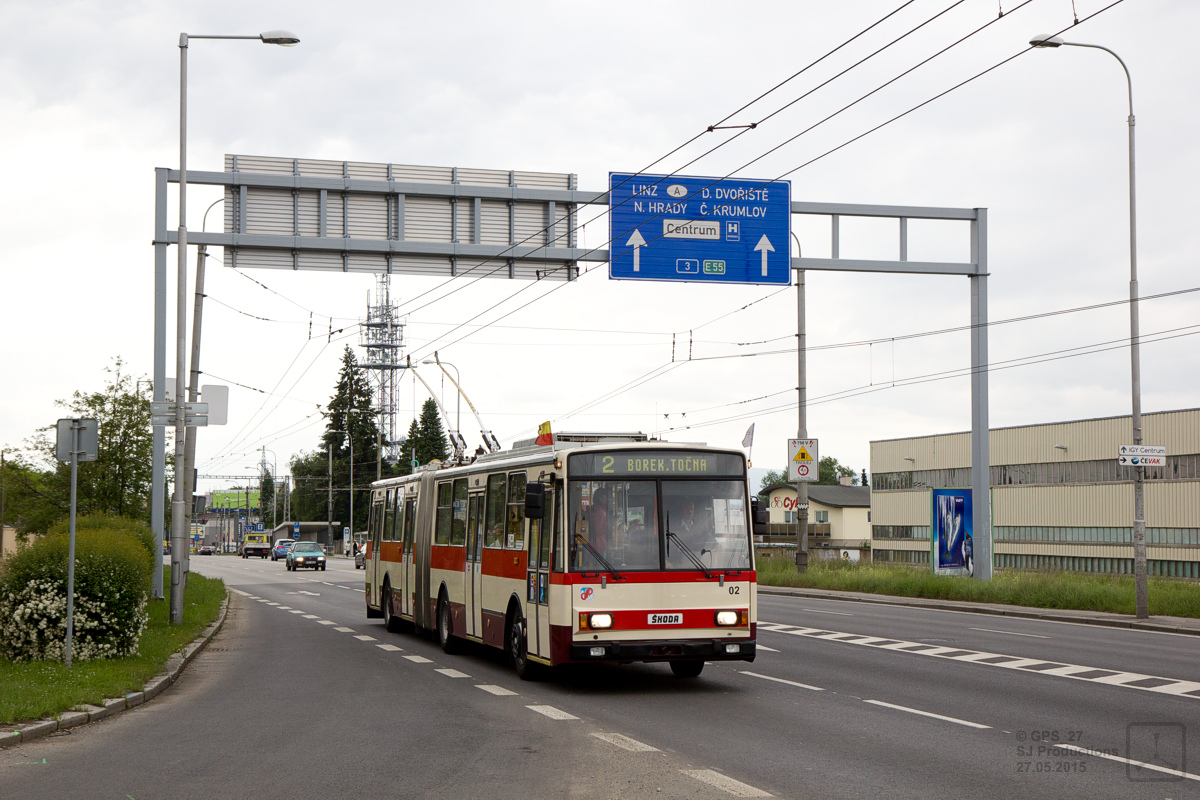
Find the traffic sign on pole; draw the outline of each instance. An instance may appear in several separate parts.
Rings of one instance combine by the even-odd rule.
[[[788,439],[788,480],[792,482],[800,481],[815,482],[819,479],[819,466],[818,443],[816,439]]]
[[[1160,467],[1166,467],[1166,446],[1122,444],[1118,448],[1118,463],[1123,466]]]
[[[789,285],[791,281],[790,254],[791,182],[617,173],[610,173],[610,278],[648,280]]]

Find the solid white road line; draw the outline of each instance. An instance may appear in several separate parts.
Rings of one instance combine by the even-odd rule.
[[[772,797],[769,793],[726,776],[713,770],[680,770],[686,775],[720,789],[734,796],[741,797]]]
[[[807,608],[802,608],[799,610],[814,613],[820,613],[837,615],[848,616],[853,616],[853,614],[845,612],[840,612]]]
[[[1049,639],[1049,636],[1039,635],[1009,631],[993,629],[977,628],[973,627],[968,629],[971,630],[988,632],[1035,638]]]
[[[233,589],[234,592],[245,597],[250,597],[249,593],[246,592],[241,590],[235,589]]]
[[[1200,782],[1200,775],[1184,772],[1177,769],[1173,769],[1116,755],[1096,751],[1068,744],[1056,743],[1054,747],[1075,751],[1087,756],[1093,756],[1110,760],[1120,763],[1125,763],[1135,765],[1141,768],[1179,777],[1181,779],[1188,779]]]
[[[353,633],[354,629],[347,627],[335,627],[334,630],[340,632],[348,632]]]
[[[408,656],[404,656],[405,659],[415,663],[432,663],[432,660],[418,655],[410,655]]]
[[[876,700],[865,700],[864,702],[875,705],[889,708],[953,723],[977,729],[990,729],[991,726],[972,722],[911,708]]]
[[[805,689],[816,691],[823,691],[823,688],[765,675],[749,671],[741,671],[742,674],[771,681],[785,684]]]
[[[515,696],[517,693],[497,685],[476,685],[476,688],[480,689],[497,696]]]
[[[402,648],[389,644],[380,644],[375,646],[379,647],[377,648],[390,652],[395,652],[402,651]]]
[[[610,733],[592,732],[592,736],[599,739],[631,752],[659,752],[659,749],[643,743],[618,733]]]
[[[435,672],[439,673],[451,678],[468,678],[472,676],[451,668],[443,668],[441,669],[436,669]]]
[[[357,635],[352,638],[362,641],[376,641],[375,637],[373,637],[366,635]]]
[[[527,705],[526,708],[555,720],[576,720],[580,718],[549,705]]]

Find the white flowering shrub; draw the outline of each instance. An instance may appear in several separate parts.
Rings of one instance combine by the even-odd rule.
[[[72,659],[83,660],[134,655],[148,618],[146,610],[151,561],[138,539],[113,529],[77,530]],[[67,599],[67,536],[52,534],[36,541],[7,560],[0,575],[0,655],[15,662],[38,660],[63,660],[65,644]]]

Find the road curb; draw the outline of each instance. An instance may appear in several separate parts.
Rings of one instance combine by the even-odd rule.
[[[1200,620],[1193,626],[1154,622],[1139,621],[1134,618],[1115,614],[1105,617],[1089,615],[1085,612],[992,605],[934,599],[884,595],[877,595],[786,587],[769,586],[759,584],[757,590],[759,594],[910,607],[1020,618],[1124,628],[1154,632],[1200,636]]]
[[[102,707],[82,704],[75,709],[67,710],[56,717],[20,722],[0,732],[0,749],[7,748],[48,736],[54,733],[118,714],[149,701],[160,694],[175,682],[186,667],[220,630],[226,618],[231,596],[227,592],[217,620],[202,631],[197,638],[167,660],[164,672],[150,679],[140,691],[127,693],[123,697],[104,699]]]

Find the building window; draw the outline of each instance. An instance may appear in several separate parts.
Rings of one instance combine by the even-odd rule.
[[[817,510],[815,513],[815,519],[817,523],[821,524],[828,523],[828,511]]]
[[[784,520],[785,524],[792,524],[796,522],[795,515],[796,512],[792,511],[784,511]]]

